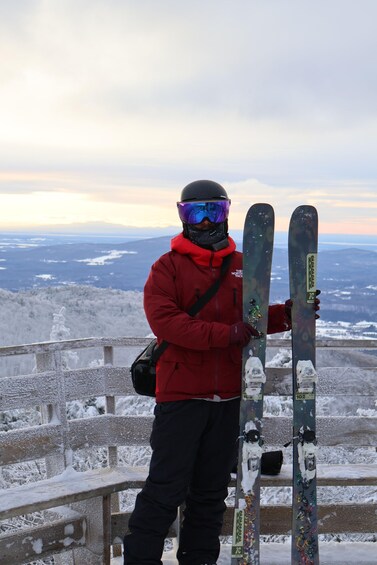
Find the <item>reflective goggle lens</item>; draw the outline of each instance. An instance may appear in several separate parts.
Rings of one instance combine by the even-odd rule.
[[[177,203],[180,218],[182,222],[190,224],[197,224],[202,222],[205,218],[214,223],[220,223],[225,221],[228,217],[230,202],[229,200],[218,200],[220,201],[182,202]]]

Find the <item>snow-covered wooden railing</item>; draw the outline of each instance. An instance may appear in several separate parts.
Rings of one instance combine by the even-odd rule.
[[[47,478],[20,486],[5,485],[0,494],[0,525],[14,517],[35,511],[48,510],[48,522],[30,529],[16,530],[0,535],[0,564],[22,563],[54,553],[56,564],[62,552],[72,551],[75,564],[110,564],[110,546],[119,554],[119,544],[127,525],[128,513],[120,510],[116,492],[140,487],[146,476],[146,468],[127,467],[118,463],[118,447],[148,445],[152,419],[150,414],[146,416],[132,416],[116,413],[116,398],[134,394],[128,368],[114,365],[114,348],[143,347],[150,340],[141,338],[91,338],[87,339],[42,343],[0,348],[0,357],[34,355],[36,370],[33,374],[0,377],[0,412],[39,406],[42,416],[41,424],[0,433],[0,464],[4,470],[13,465],[36,459],[45,461]],[[365,409],[361,417],[328,413],[318,417],[318,438],[321,449],[344,447],[371,450],[377,445],[377,417],[365,407],[377,402],[377,367],[356,368],[319,368],[318,395],[356,404]],[[319,532],[334,534],[355,533],[373,535],[377,530],[377,502],[359,500],[332,502],[326,495],[321,496]],[[340,464],[318,464],[318,482],[321,487],[377,486],[377,464]],[[274,504],[262,506],[262,529],[264,534],[287,534],[290,529],[290,505],[276,500]],[[282,413],[265,418],[264,433],[266,446],[280,447],[291,438],[292,421]],[[105,396],[105,414],[68,421],[66,413],[67,401]],[[73,453],[89,447],[105,447],[107,451],[107,466],[78,473],[72,467]],[[88,348],[102,348],[103,366],[73,369],[65,368],[64,352]],[[291,392],[291,370],[286,368],[268,368],[265,396],[289,396]],[[377,340],[318,340],[319,348],[377,350]],[[278,477],[263,477],[263,486],[272,487],[290,486],[292,480],[290,464],[286,464]],[[268,346],[276,348],[290,347],[290,341],[269,339]],[[231,533],[232,511],[230,507],[224,526],[224,536]]]

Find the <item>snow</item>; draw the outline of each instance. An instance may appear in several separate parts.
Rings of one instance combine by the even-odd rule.
[[[122,255],[129,254],[137,254],[137,251],[128,251],[112,250],[106,255],[93,258],[76,260],[76,262],[82,263],[86,263],[87,265],[94,266],[102,266],[106,264],[112,264],[114,260],[118,259],[122,257]]]
[[[71,288],[60,288],[14,293],[0,290],[0,304],[3,315],[0,321],[0,338],[3,344],[21,343],[86,337],[94,335],[114,337],[122,335],[146,336],[151,333],[143,312],[141,293],[118,291],[75,286]],[[377,465],[377,455],[375,449],[355,449],[347,451],[341,448],[320,448],[317,453],[320,474],[322,463],[361,463]],[[319,397],[317,405],[317,415],[333,414],[336,410],[339,414],[377,417],[377,407],[362,404],[351,406],[342,404],[343,400],[335,396]],[[68,480],[78,475],[77,471],[102,466],[106,459],[105,450],[83,450],[79,453],[68,455],[68,468],[56,480]],[[377,327],[377,322],[364,321],[354,325],[347,322],[329,324],[318,320],[318,337],[347,338],[362,338],[371,326]],[[41,461],[19,465],[0,471],[1,486],[39,480],[45,471]],[[343,497],[347,500],[363,500],[377,502],[376,487],[357,487],[345,488],[331,487],[318,489],[318,500],[330,499],[335,502]],[[144,415],[152,415],[154,404],[153,399],[130,396],[116,399],[117,413]],[[68,402],[68,419],[99,415],[104,409],[104,398],[93,398]],[[292,402],[290,397],[265,397],[265,410],[267,415],[292,417]],[[262,544],[262,565],[283,565],[282,554],[289,554],[289,544]],[[148,464],[150,452],[146,446],[134,449],[123,448],[119,450],[121,462],[139,466]],[[68,351],[62,354],[64,367],[100,366],[102,362],[97,351],[93,359],[87,359],[81,352]],[[15,428],[21,425],[29,425],[35,415],[12,411],[12,414],[2,412],[0,423]],[[291,496],[289,487],[261,489],[262,503],[275,503],[283,499],[289,501]],[[347,543],[332,544],[337,556],[335,561],[325,561],[330,548],[320,547],[323,554],[321,565],[329,563],[347,565]],[[291,367],[291,351],[282,348],[274,351],[275,355],[268,362],[269,367]],[[370,558],[371,550],[362,544],[353,543],[353,551],[362,565],[376,564],[377,560]],[[3,375],[19,374],[27,361],[20,359],[0,360],[9,364],[0,366]],[[133,508],[134,493],[128,495],[122,494],[122,510]],[[224,546],[218,565],[224,565],[230,561],[229,547]],[[331,358],[337,359],[338,352],[326,351],[326,366]],[[291,449],[284,449],[285,462],[290,463]],[[67,530],[64,543],[71,543],[72,532]],[[352,468],[343,466],[344,472],[352,477]],[[59,424],[58,413],[53,413],[54,423]],[[37,538],[34,542],[37,549],[42,549]],[[135,357],[135,352],[129,351],[128,359]],[[118,363],[123,364],[124,360],[119,353]],[[339,470],[334,467],[333,473],[336,477]],[[375,364],[375,357],[371,356],[371,364]],[[113,560],[114,564],[122,561]]]
[[[43,541],[41,538],[37,538],[39,539],[33,541],[32,544],[33,549],[36,554],[41,554],[43,549]]]
[[[50,263],[54,264],[59,263],[67,263],[67,261],[65,260],[58,260],[48,259],[45,259],[41,260],[41,262],[46,263]]]
[[[64,533],[66,536],[71,535],[74,533],[74,528],[73,524],[67,524],[64,529]]]
[[[38,274],[40,275],[35,275],[35,278],[44,280],[46,281],[51,280],[55,280],[53,279],[57,278],[50,274]]]
[[[346,543],[327,542],[320,545],[320,561],[321,565],[376,565],[377,549],[373,543],[362,543],[358,542]],[[260,553],[261,561],[261,565],[291,565],[290,552],[290,543],[262,543]],[[217,565],[229,565],[231,558],[229,545],[222,545],[219,557],[217,561]],[[163,561],[163,565],[176,565],[175,550],[164,553]],[[123,557],[118,557],[111,560],[111,565],[123,565]]]
[[[243,271],[242,269],[238,269],[236,270],[231,272],[231,274],[237,278],[243,278]]]

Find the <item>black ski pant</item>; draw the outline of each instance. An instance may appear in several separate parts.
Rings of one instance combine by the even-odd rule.
[[[239,428],[239,399],[219,402],[192,400],[160,403],[155,406],[155,417],[151,437],[152,454],[149,475],[144,487],[137,497],[135,507],[129,521],[129,530],[124,539],[124,565],[160,565],[166,536],[177,515],[177,508],[185,502],[184,518],[177,556],[180,565],[216,564],[220,549],[219,536],[221,531],[230,474],[236,457]]]

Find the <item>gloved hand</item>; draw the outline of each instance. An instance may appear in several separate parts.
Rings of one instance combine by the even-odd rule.
[[[291,312],[293,303],[291,299],[289,299],[285,301],[285,313],[289,321],[291,322]],[[320,299],[316,297],[322,292],[318,288],[316,291],[316,296],[314,304],[314,308],[317,313],[320,309]],[[319,319],[320,318],[319,314],[316,313],[315,319]]]
[[[285,301],[285,315],[289,322],[290,325],[291,323],[291,314],[293,302],[291,299],[289,299]]]
[[[259,332],[249,324],[241,321],[230,326],[230,344],[245,347],[250,340],[252,336],[259,337]]]

